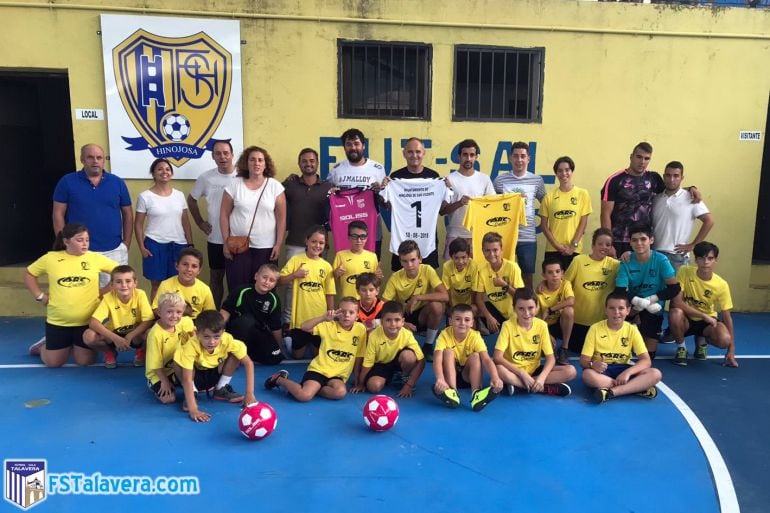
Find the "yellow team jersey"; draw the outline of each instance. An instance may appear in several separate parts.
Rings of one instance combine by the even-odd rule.
[[[508,320],[514,313],[512,296],[501,287],[494,285],[493,280],[495,276],[501,278],[512,287],[517,289],[522,288],[524,284],[519,266],[514,262],[503,258],[502,265],[498,271],[494,271],[489,262],[485,261],[479,265],[473,284],[472,291],[485,294],[485,301],[490,303]]]
[[[592,325],[587,333],[581,355],[590,356],[592,360],[603,361],[608,364],[626,364],[630,361],[632,352],[638,356],[648,352],[637,326],[624,321],[622,327],[617,331],[609,328],[606,319]]]
[[[477,265],[471,258],[463,271],[458,271],[451,259],[444,262],[442,269],[442,281],[449,293],[450,297],[450,307],[459,304],[472,304],[472,293],[473,280],[477,271]]]
[[[242,341],[234,339],[232,335],[223,331],[220,344],[210,353],[206,350],[195,336],[191,337],[186,343],[183,343],[178,346],[174,355],[174,360],[181,368],[190,370],[194,368],[198,370],[204,370],[216,368],[227,359],[230,354],[239,360],[243,359],[247,354],[247,350],[246,346]]]
[[[371,368],[376,363],[389,363],[393,361],[401,350],[406,349],[412,350],[418,360],[424,359],[424,355],[412,332],[402,327],[395,339],[388,338],[381,325],[369,333],[364,357],[363,366]]]
[[[418,274],[414,279],[408,278],[404,269],[392,274],[386,285],[382,298],[387,301],[392,300],[405,305],[412,296],[424,294],[432,292],[437,286],[443,284],[435,270],[427,264],[420,264]],[[413,312],[425,305],[425,301],[419,301],[414,305]]]
[[[48,288],[49,302],[47,306],[47,322],[53,325],[66,327],[83,326],[88,325],[91,315],[99,303],[99,272],[109,273],[119,264],[99,253],[89,252],[79,256],[71,255],[65,251],[51,251],[42,256],[27,267],[27,271],[33,276],[38,277],[45,274],[48,276]]]
[[[482,256],[482,240],[485,234],[492,231],[500,234],[503,239],[502,253],[504,258],[515,260],[515,250],[518,238],[519,226],[527,226],[525,207],[526,199],[519,193],[508,193],[504,194],[489,195],[471,199],[468,205],[463,221],[463,226],[472,232],[473,255]]]
[[[540,312],[544,312],[546,308],[548,308],[574,296],[571,282],[565,279],[562,279],[560,284],[556,291],[551,291],[544,287],[545,290],[542,293],[538,292],[536,293],[540,310]],[[560,313],[556,312],[545,319],[548,325],[553,325],[560,319]]]
[[[307,371],[317,372],[328,378],[339,378],[346,383],[353,370],[356,358],[363,358],[365,353],[367,336],[366,329],[362,323],[356,322],[349,331],[344,329],[335,321],[325,321],[315,326],[312,333],[322,338],[318,354],[309,364]]]
[[[534,318],[532,327],[528,330],[520,326],[515,318],[503,323],[494,350],[501,350],[506,360],[531,375],[540,365],[542,355],[552,355],[553,351],[547,324],[542,319]]]
[[[587,190],[579,187],[574,187],[568,192],[563,192],[558,187],[548,192],[540,203],[539,216],[548,220],[548,227],[556,241],[562,244],[568,245],[572,243],[574,236],[583,217],[592,213],[592,204]],[[582,237],[578,242],[578,247],[574,250],[578,253],[582,253],[583,246]],[[546,251],[557,251],[549,241],[547,241]]]
[[[145,376],[153,385],[159,381],[156,370],[162,370],[168,377],[173,374],[173,363],[176,350],[194,336],[195,330],[191,317],[183,316],[179,323],[175,326],[173,332],[166,331],[158,322],[148,331],[146,345]]]
[[[131,298],[125,303],[120,300],[114,291],[107,293],[103,298],[91,317],[102,323],[105,327],[122,336],[124,336],[137,327],[140,323],[153,320],[154,316],[153,312],[145,292],[140,289],[134,289]]]
[[[301,267],[309,272],[305,278],[293,280],[291,284],[292,288],[292,315],[290,327],[299,329],[303,322],[323,315],[328,311],[326,295],[336,295],[336,288],[331,265],[322,258],[314,259],[309,258],[305,252],[291,257],[280,272],[281,276],[288,276]]]
[[[453,327],[449,326],[442,331],[437,339],[434,352],[451,349],[454,355],[457,364],[463,367],[472,353],[481,352],[488,353],[488,351],[483,339],[478,331],[471,329],[463,340],[457,340],[455,336]]]
[[[346,272],[339,278],[339,290],[342,297],[350,296],[360,300],[356,287],[356,279],[359,274],[366,272],[375,273],[378,266],[378,260],[376,255],[372,252],[365,250],[357,254],[353,253],[349,250],[342,250],[336,254],[332,265],[332,269],[337,269],[341,263]]]
[[[733,306],[728,282],[716,274],[712,274],[711,280],[704,280],[697,276],[697,266],[681,266],[676,275],[682,289],[683,300],[690,306],[711,317],[716,318],[719,311],[732,310]]]
[[[184,298],[186,303],[191,307],[192,311],[191,317],[194,319],[204,310],[212,310],[216,309],[212,293],[208,285],[197,278],[192,286],[185,286],[179,281],[178,276],[173,276],[161,282],[152,303],[152,308],[157,310],[158,304],[158,298],[165,293],[178,293]]]
[[[575,323],[588,326],[605,319],[605,299],[615,288],[615,280],[619,267],[619,261],[608,256],[598,261],[594,260],[588,254],[581,254],[574,258],[564,276],[564,280],[570,281],[573,289],[575,300],[574,308],[575,318]]]

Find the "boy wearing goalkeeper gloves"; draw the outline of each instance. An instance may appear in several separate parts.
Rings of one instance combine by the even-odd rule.
[[[651,249],[654,240],[651,227],[647,225],[636,224],[631,226],[629,230],[632,253],[627,261],[622,261],[616,280],[616,290],[625,291],[630,301],[632,310],[627,320],[638,325],[651,359],[655,358],[656,351],[663,320],[663,308],[666,300],[673,299],[681,290],[672,265],[666,256]]]

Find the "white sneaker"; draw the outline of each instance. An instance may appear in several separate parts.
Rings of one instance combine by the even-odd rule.
[[[45,346],[46,342],[46,337],[44,336],[36,342],[29,346],[29,354],[33,356],[40,356],[41,352],[41,349]]]

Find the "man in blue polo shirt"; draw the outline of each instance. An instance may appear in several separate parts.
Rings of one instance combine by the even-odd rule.
[[[66,174],[59,181],[53,193],[53,229],[56,234],[68,223],[82,223],[88,228],[90,239],[90,250],[98,252],[121,264],[128,264],[128,249],[130,245],[133,231],[133,215],[130,196],[125,183],[122,179],[104,170],[104,150],[96,144],[86,144],[81,149],[80,160],[83,165],[83,170]],[[100,279],[100,287],[104,287],[109,281],[109,274],[101,274]]]

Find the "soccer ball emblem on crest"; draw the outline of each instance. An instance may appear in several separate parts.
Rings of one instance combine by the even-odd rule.
[[[180,142],[187,138],[190,132],[190,122],[183,116],[178,114],[172,113],[164,117],[161,123],[163,132],[171,141]]]
[[[251,440],[260,440],[270,436],[277,426],[277,416],[275,411],[268,403],[260,402],[246,406],[241,412],[239,418],[239,428],[242,434],[247,438]]]
[[[366,424],[371,431],[386,431],[394,427],[399,418],[399,409],[397,403],[392,398],[385,395],[376,395],[367,401],[363,410],[363,417]]]

